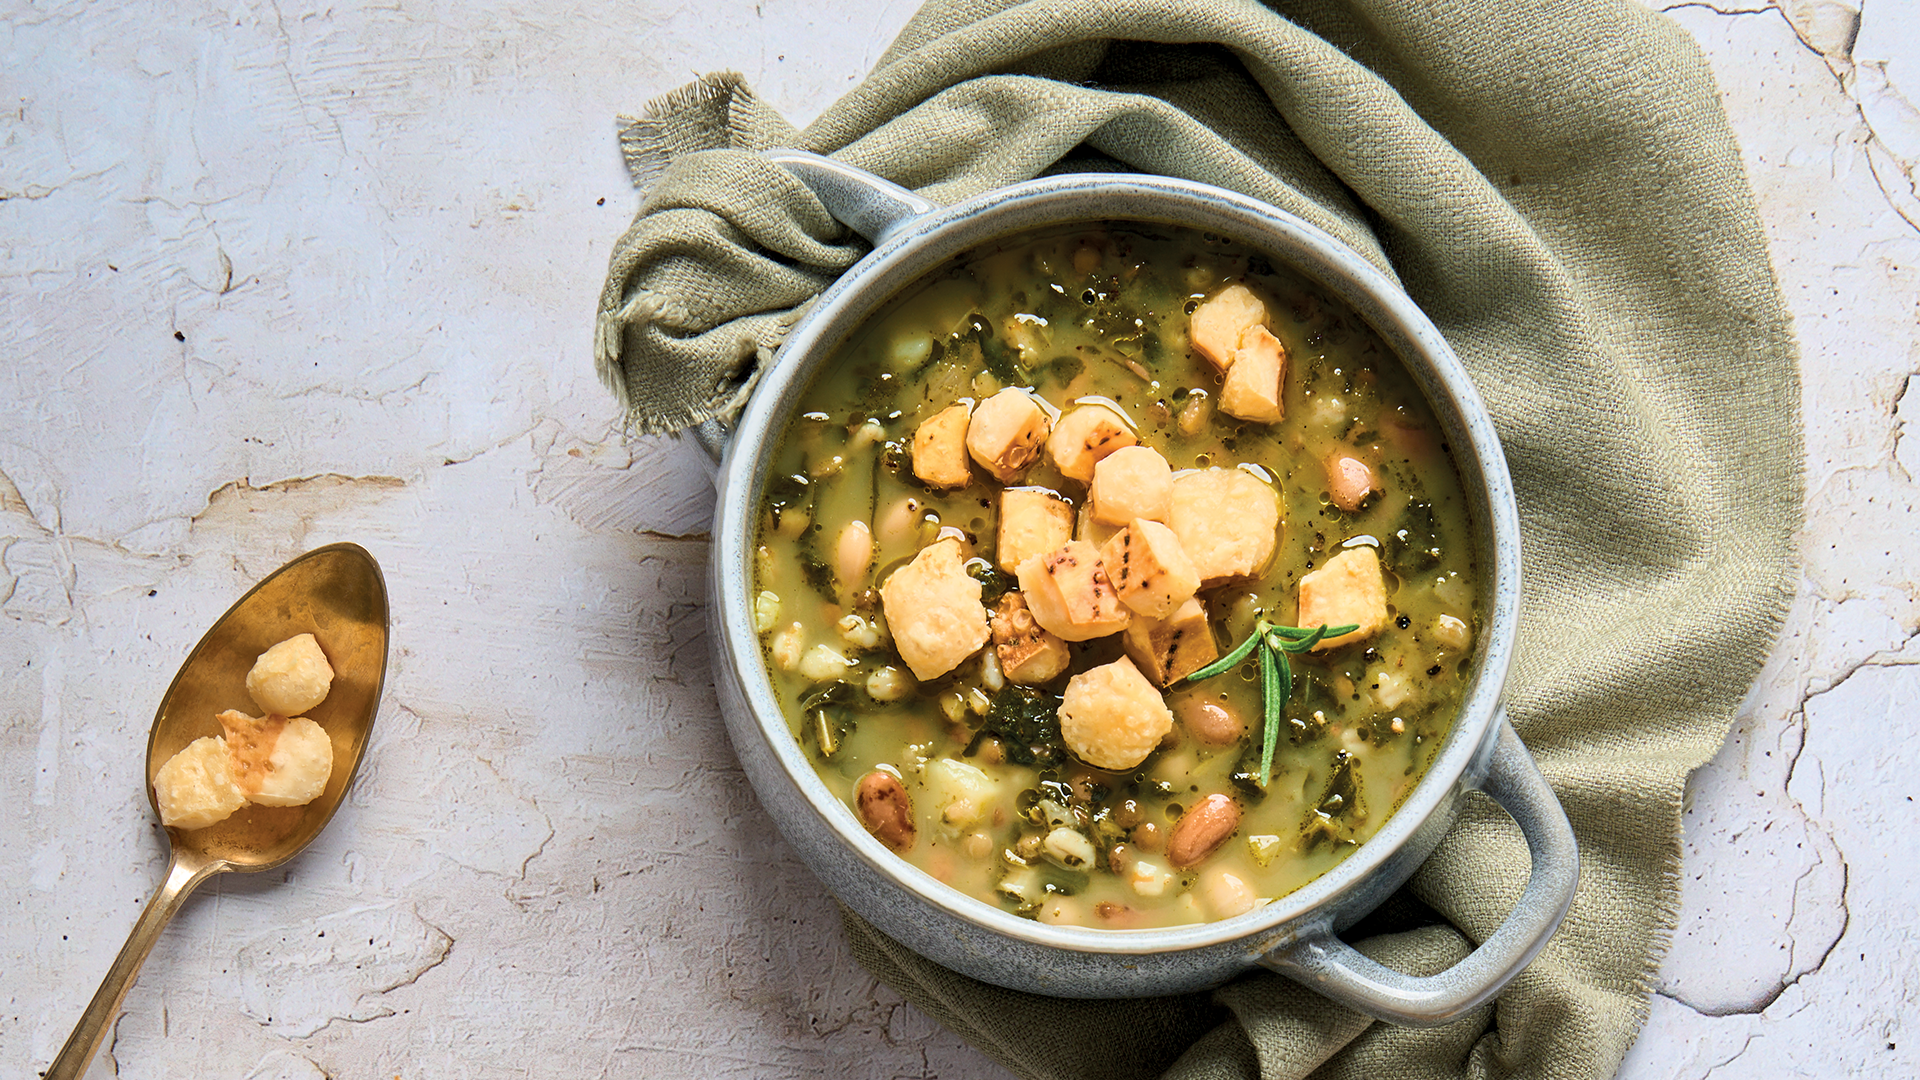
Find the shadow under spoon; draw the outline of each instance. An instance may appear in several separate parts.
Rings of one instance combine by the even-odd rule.
[[[167,829],[171,847],[169,868],[73,1032],[44,1075],[49,1080],[80,1080],[117,1015],[123,998],[166,925],[198,884],[223,871],[259,872],[282,865],[314,840],[338,809],[359,765],[375,719],[388,661],[389,613],[383,574],[373,557],[358,545],[339,542],[299,556],[256,585],[215,623],[193,650],[161,700],[149,737],[146,774],[149,803],[154,804],[153,777],[166,761],[199,736],[221,734],[216,714],[231,708],[253,709],[244,685],[247,672],[265,649],[299,633],[314,633],[336,674],[324,702],[305,713],[328,733],[335,762],[323,793],[306,806],[274,807],[250,804],[224,821],[200,830]]]

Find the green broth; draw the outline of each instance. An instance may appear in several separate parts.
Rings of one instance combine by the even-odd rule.
[[[1118,222],[1028,235],[967,253],[904,292],[846,342],[813,383],[772,457],[757,556],[758,621],[776,691],[823,781],[852,807],[859,778],[878,768],[899,776],[912,796],[917,839],[903,857],[950,885],[997,907],[1044,920],[1118,929],[1209,921],[1290,893],[1328,870],[1376,831],[1424,774],[1460,703],[1472,647],[1435,630],[1446,615],[1474,628],[1475,565],[1465,499],[1439,430],[1417,386],[1375,334],[1322,288],[1236,243],[1171,226]],[[1027,386],[1056,408],[1093,395],[1113,401],[1174,469],[1253,465],[1271,478],[1283,511],[1279,543],[1263,577],[1201,590],[1222,655],[1252,631],[1256,617],[1291,625],[1300,577],[1349,542],[1376,545],[1387,576],[1389,625],[1368,640],[1291,658],[1294,681],[1266,790],[1255,785],[1262,707],[1255,663],[1167,692],[1178,716],[1183,697],[1205,695],[1246,720],[1241,741],[1214,747],[1181,725],[1139,768],[1111,774],[1067,758],[1018,765],[1004,742],[978,737],[995,687],[981,655],[889,702],[867,692],[875,670],[905,670],[883,634],[876,586],[939,535],[960,536],[983,566],[994,558],[999,484],[977,467],[968,486],[941,493],[915,479],[908,450],[917,424],[960,399],[982,400],[1004,386]],[[1198,301],[1237,281],[1266,300],[1268,329],[1287,347],[1283,420],[1272,425],[1238,420],[1215,410],[1222,379],[1187,343],[1188,314]],[[1156,849],[1183,811],[1214,792],[1233,796],[1244,812],[1235,835],[1200,865],[1176,872]],[[1367,459],[1381,489],[1351,514],[1331,502],[1323,459],[1337,451]],[[947,759],[982,771],[992,795],[972,797],[981,819],[953,829],[942,816],[956,788]],[[1097,854],[1091,867],[1070,869],[1036,851],[1037,839],[1059,824],[1079,830]],[[836,572],[845,527],[855,520],[871,528],[873,560],[849,581]],[[1057,694],[1070,675],[1120,656],[1118,636],[1073,645],[1070,671],[1042,689]],[[1086,487],[1059,474],[1045,453],[1017,483],[1047,487],[1081,504]],[[835,679],[821,645],[853,663]]]

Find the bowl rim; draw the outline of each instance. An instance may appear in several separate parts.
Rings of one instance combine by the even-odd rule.
[[[1332,235],[1287,211],[1236,192],[1189,180],[1134,174],[1062,174],[995,189],[920,216],[894,232],[808,306],[756,383],[729,441],[718,475],[712,558],[716,611],[712,621],[727,637],[715,654],[726,658],[762,738],[817,820],[866,868],[949,916],[1017,941],[1073,952],[1136,955],[1203,949],[1256,935],[1271,936],[1305,924],[1376,873],[1435,815],[1449,810],[1461,787],[1477,787],[1484,776],[1517,630],[1520,582],[1518,517],[1510,475],[1489,415],[1463,365],[1431,321],[1396,282]],[[796,400],[847,334],[927,273],[980,242],[983,227],[995,237],[1015,236],[1075,222],[1136,221],[1214,230],[1279,260],[1335,293],[1390,345],[1422,388],[1449,438],[1479,547],[1481,627],[1473,679],[1447,735],[1422,778],[1375,834],[1339,863],[1302,887],[1240,916],[1196,924],[1125,930],[1047,924],[1012,914],[940,881],[879,843],[820,779],[790,729],[767,672],[760,640],[749,619],[753,539],[770,443],[786,429]],[[1117,208],[1048,215],[1088,201]],[[987,228],[1010,217],[1007,228]]]

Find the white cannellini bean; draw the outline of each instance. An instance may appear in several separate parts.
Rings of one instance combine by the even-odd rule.
[[[1055,861],[1066,868],[1078,870],[1090,867],[1096,858],[1092,842],[1078,830],[1062,826],[1050,831],[1043,842],[1043,850]]]
[[[796,669],[801,657],[804,629],[801,623],[795,621],[775,635],[771,644],[771,653],[776,666],[783,670],[791,671]]]
[[[1436,618],[1433,634],[1436,643],[1444,648],[1459,652],[1465,652],[1471,642],[1471,630],[1465,621],[1451,615],[1442,614]]]
[[[914,686],[914,680],[901,668],[890,665],[873,670],[867,678],[866,687],[868,694],[877,701],[888,702],[899,700],[911,692]]]
[[[989,648],[982,651],[981,668],[981,684],[988,691],[997,693],[1005,686],[1005,678],[997,654],[997,649]]]
[[[829,681],[842,677],[853,663],[830,646],[818,643],[805,651],[798,661],[798,671],[804,677],[816,683]]]
[[[856,428],[849,438],[849,448],[857,450],[875,444],[883,440],[885,436],[884,428],[875,420],[869,419]]]
[[[874,623],[856,614],[848,614],[835,623],[843,641],[856,649],[871,650],[876,648],[881,644],[882,636],[878,626]]]
[[[916,539],[925,505],[918,497],[909,496],[893,503],[879,518],[879,536],[882,543],[890,545],[900,545],[910,543]]]
[[[864,521],[854,520],[841,530],[836,546],[834,567],[837,580],[844,591],[853,592],[864,586],[866,574],[873,558],[873,541],[870,529]]]
[[[1256,898],[1254,891],[1249,884],[1231,872],[1219,870],[1203,875],[1201,888],[1207,905],[1216,918],[1224,919],[1242,914],[1252,909]]]

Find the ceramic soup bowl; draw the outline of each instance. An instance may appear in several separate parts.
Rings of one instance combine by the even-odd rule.
[[[813,189],[836,217],[874,242],[874,250],[826,291],[789,335],[733,429],[707,424],[698,436],[720,458],[709,611],[718,697],[733,745],[759,797],[794,850],[837,897],[889,936],[955,971],[1002,986],[1058,997],[1107,998],[1168,994],[1213,987],[1258,964],[1281,972],[1342,1003],[1393,1023],[1439,1024],[1487,1000],[1537,955],[1571,903],[1578,871],[1576,845],[1564,811],[1501,711],[1502,686],[1513,650],[1520,592],[1519,528],[1510,478],[1493,425],[1465,371],[1437,330],[1396,284],[1325,232],[1279,209],[1229,191],[1175,179],[1133,175],[1063,176],[1034,180],[942,208],[872,175],[816,155],[779,150],[769,155]],[[1435,411],[1467,494],[1480,577],[1480,623],[1461,707],[1427,772],[1378,832],[1327,873],[1291,894],[1224,921],[1157,929],[1113,930],[1042,924],[961,894],[887,850],[825,785],[794,738],[772,686],[753,617],[755,534],[773,445],[781,438],[801,394],[847,336],[899,291],[958,254],[991,240],[1063,225],[1115,220],[1174,224],[1233,238],[1321,284],[1361,316],[1409,369]],[[1336,936],[1402,885],[1450,829],[1460,800],[1473,789],[1492,797],[1520,827],[1531,852],[1531,873],[1518,903],[1500,928],[1456,966],[1430,977],[1412,977],[1367,959]]]

